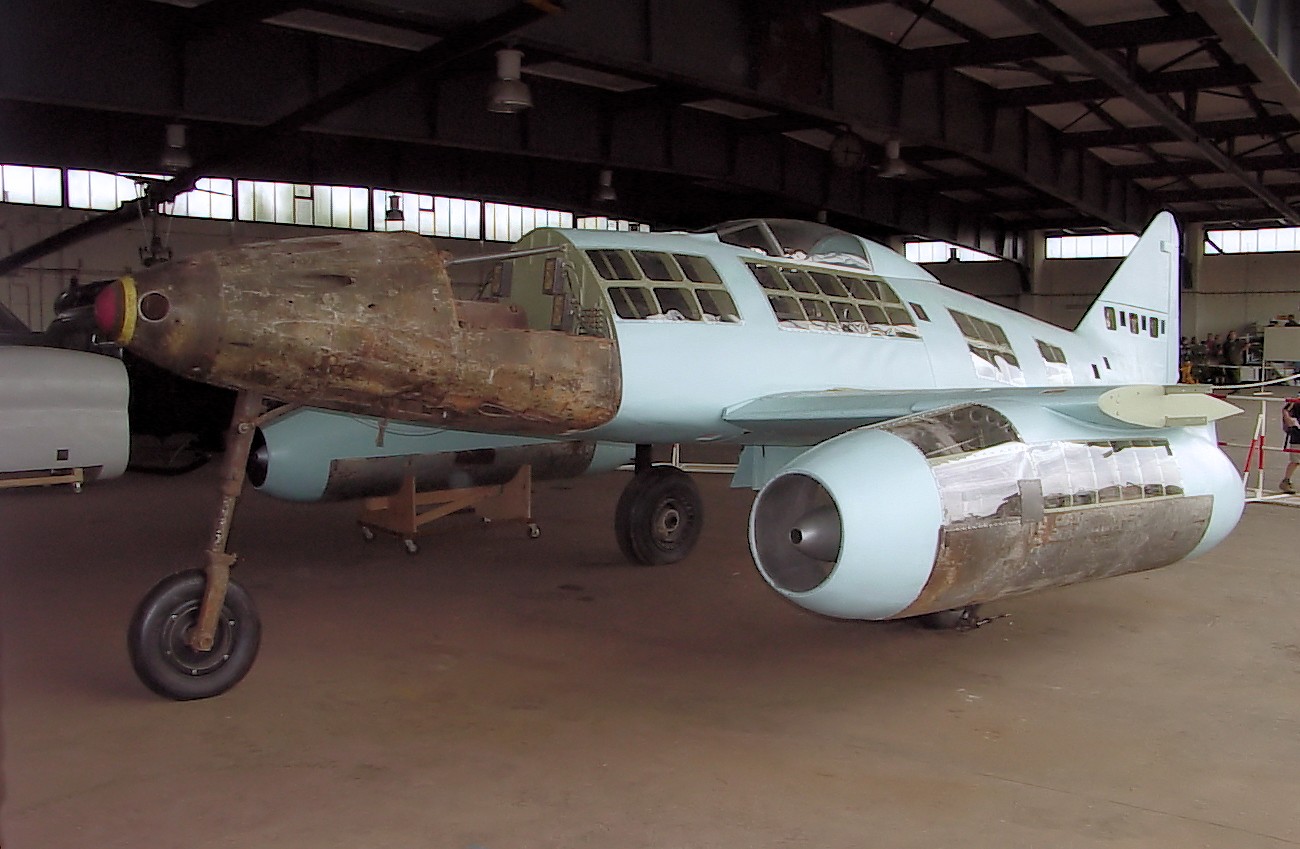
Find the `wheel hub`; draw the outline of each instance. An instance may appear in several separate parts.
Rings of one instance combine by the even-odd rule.
[[[677,502],[669,500],[661,504],[655,514],[654,529],[654,536],[657,542],[670,545],[676,542],[681,533],[683,518]]]
[[[234,639],[235,623],[227,610],[223,607],[221,618],[218,622],[213,646],[210,651],[199,651],[190,646],[190,636],[197,624],[201,604],[196,600],[187,603],[170,614],[162,627],[161,640],[164,657],[176,668],[191,676],[208,674],[223,665],[229,658]]]

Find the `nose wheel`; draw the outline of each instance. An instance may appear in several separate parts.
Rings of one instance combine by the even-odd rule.
[[[226,550],[235,510],[245,479],[245,467],[257,422],[261,416],[262,398],[244,391],[236,401],[223,462],[220,505],[216,513],[206,553],[207,567],[176,573],[157,583],[137,606],[126,634],[131,663],[140,680],[154,693],[180,701],[217,696],[237,684],[252,667],[260,643],[261,623],[248,592],[229,578],[236,556]]]
[[[133,668],[143,683],[158,695],[178,700],[200,699],[222,694],[241,680],[251,667],[257,655],[261,631],[260,620],[249,595],[239,584],[230,581],[218,617],[211,649],[201,651],[190,644],[198,620],[207,581],[204,571],[196,569],[171,575],[154,586],[137,607],[128,630],[128,648]]]
[[[698,488],[689,475],[673,466],[654,466],[635,474],[620,496],[615,512],[615,533],[621,551],[628,560],[639,565],[662,565],[680,561],[692,551],[699,537],[703,522],[703,505]]]

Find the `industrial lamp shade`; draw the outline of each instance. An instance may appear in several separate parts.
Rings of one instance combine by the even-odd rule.
[[[599,176],[597,189],[595,195],[595,200],[602,203],[611,203],[617,201],[617,194],[613,186],[613,174],[611,169],[606,168],[601,170]]]
[[[529,86],[521,80],[522,51],[507,48],[497,51],[497,80],[493,82],[489,89],[488,111],[500,113],[516,113],[529,108],[533,105]]]
[[[401,197],[397,194],[392,194],[389,198],[389,204],[385,214],[385,221],[390,224],[404,222],[404,214],[401,205]]]
[[[164,169],[173,172],[178,172],[192,167],[193,161],[188,149],[186,140],[187,128],[185,124],[167,124],[165,131],[165,145],[160,159],[160,163]]]

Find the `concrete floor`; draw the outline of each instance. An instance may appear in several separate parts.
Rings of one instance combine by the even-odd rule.
[[[729,491],[723,477],[701,477],[710,512],[701,545],[682,565],[649,569],[623,566],[609,526],[622,475],[539,486],[536,501],[544,536],[532,542],[514,525],[431,538],[413,558],[391,540],[362,543],[349,505],[293,506],[252,494],[237,519],[238,575],[260,607],[265,628],[260,658],[245,681],[223,697],[185,704],[161,700],[137,682],[126,658],[124,628],[139,597],[169,570],[199,565],[215,499],[216,469],[170,479],[134,475],[75,494],[56,488],[0,493],[0,657],[4,779],[0,839],[5,847],[450,847],[454,849],[557,847],[1271,847],[1300,845],[1300,564],[1296,557],[1297,510],[1252,504],[1235,534],[1210,556],[1164,570],[993,604],[994,621],[970,633],[931,633],[900,623],[846,623],[819,618],[783,602],[757,576],[743,540],[750,493]]]

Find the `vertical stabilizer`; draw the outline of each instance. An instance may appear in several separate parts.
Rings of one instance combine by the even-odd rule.
[[[1102,374],[1106,382],[1169,384],[1177,382],[1180,326],[1179,315],[1180,236],[1173,214],[1163,211],[1152,220],[1134,248],[1112,276],[1074,331],[1108,357],[1112,371]]]

